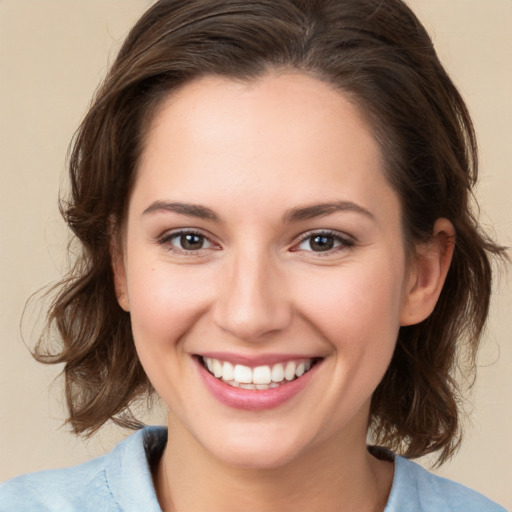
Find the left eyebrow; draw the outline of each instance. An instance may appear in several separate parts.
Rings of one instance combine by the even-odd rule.
[[[215,212],[209,208],[201,205],[175,202],[156,201],[143,211],[143,215],[149,214],[154,212],[165,211],[177,213],[182,215],[211,220],[218,222],[219,218]]]
[[[318,217],[326,216],[336,212],[353,212],[361,214],[373,220],[375,219],[373,214],[365,208],[357,204],[350,201],[340,201],[336,202],[322,203],[294,208],[286,212],[283,218],[283,223],[291,223]]]

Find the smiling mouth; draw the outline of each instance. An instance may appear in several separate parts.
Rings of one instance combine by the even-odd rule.
[[[207,357],[200,356],[199,359],[203,367],[214,377],[233,387],[254,390],[265,390],[279,387],[285,384],[298,379],[310,370],[310,369],[321,360],[316,358],[292,360],[272,365],[263,365],[252,368],[241,364],[233,364],[229,362]]]

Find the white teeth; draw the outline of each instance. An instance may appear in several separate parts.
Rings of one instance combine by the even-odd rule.
[[[284,377],[285,375],[286,380],[290,381],[294,379],[296,370],[296,365],[293,361],[289,361],[286,365],[284,372]]]
[[[271,373],[271,378],[272,382],[276,383],[281,382],[284,380],[284,368],[282,364],[277,364],[273,366]]]
[[[256,384],[270,384],[271,380],[271,370],[269,366],[260,366],[253,369],[252,383]]]
[[[278,387],[284,380],[291,381],[300,377],[310,369],[312,365],[312,360],[289,361],[285,363],[278,363],[272,366],[264,365],[253,368],[240,364],[234,365],[229,362],[210,358],[203,358],[204,363],[211,374],[234,387],[239,387],[247,389],[266,389]]]
[[[234,374],[233,379],[237,381],[242,384],[243,383],[247,384],[252,383],[252,371],[249,367],[241,365],[236,365],[234,368]]]
[[[222,363],[219,361],[215,359],[213,359],[213,364],[212,362],[213,369],[213,373],[216,378],[220,378],[223,374],[223,370]]]
[[[233,380],[234,378],[234,368],[232,364],[228,362],[224,362],[223,364],[222,371],[222,376],[223,380]]]

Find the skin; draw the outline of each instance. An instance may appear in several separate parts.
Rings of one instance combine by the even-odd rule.
[[[272,73],[252,82],[236,82],[212,76],[186,85],[164,101],[149,130],[120,243],[113,261],[119,304],[130,313],[138,355],[154,387],[168,407],[169,443],[154,476],[157,493],[164,511],[283,510],[383,511],[392,482],[393,463],[375,459],[365,449],[370,400],[390,361],[400,326],[418,322],[430,315],[441,289],[453,251],[454,228],[443,218],[436,222],[431,243],[417,248],[418,257],[408,266],[405,255],[399,198],[385,178],[379,146],[357,108],[344,95],[317,79],[294,72]],[[296,354],[323,359],[306,387],[281,406],[257,412],[231,408],[215,399],[199,378],[194,355],[217,350],[250,357],[272,354]],[[315,251],[306,237],[327,230],[340,238],[331,251]],[[290,214],[299,208],[342,201],[345,207],[304,219]],[[176,202],[208,208],[215,217],[204,218],[162,205]],[[175,233],[190,230],[201,236],[198,250],[186,250]]]

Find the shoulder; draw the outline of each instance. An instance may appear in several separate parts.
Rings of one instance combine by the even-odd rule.
[[[477,492],[453,481],[435,475],[429,472],[416,463],[395,455],[395,475],[391,492],[385,512],[492,512],[507,512],[504,508]]]
[[[8,481],[0,485],[0,512],[55,512],[90,512],[94,511],[115,512],[122,510],[136,510],[139,502],[144,504],[144,510],[159,510],[152,483],[148,460],[158,455],[165,444],[166,430],[152,427],[141,430],[117,445],[109,454],[70,468],[51,470],[24,475]]]
[[[118,510],[114,507],[104,507],[107,503],[112,502],[105,479],[105,456],[72,468],[44,471],[25,475],[15,478],[0,485],[0,511],[36,511],[45,512],[50,511],[93,510],[89,506],[95,504],[98,510],[102,509],[107,511]],[[94,489],[94,493],[90,492]]]

